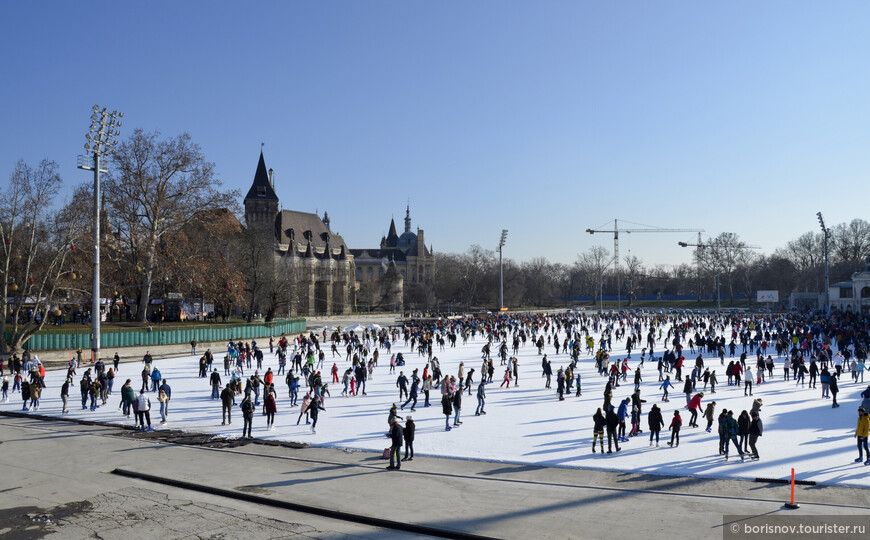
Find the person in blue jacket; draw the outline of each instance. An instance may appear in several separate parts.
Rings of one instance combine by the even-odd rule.
[[[151,391],[156,392],[160,383],[162,376],[156,365],[151,372],[151,378],[152,386]]]

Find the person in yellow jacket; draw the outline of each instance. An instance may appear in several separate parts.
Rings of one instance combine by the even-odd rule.
[[[870,417],[863,407],[859,407],[858,412],[859,416],[855,435],[857,439],[857,444],[859,452],[859,456],[855,461],[856,463],[864,460],[864,456],[866,456],[866,461],[864,461],[864,465],[870,466],[870,449],[868,449],[868,434],[870,434]]]

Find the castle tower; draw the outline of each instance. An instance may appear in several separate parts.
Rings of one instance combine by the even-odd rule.
[[[271,230],[274,226],[279,207],[279,200],[275,192],[265,165],[262,149],[252,185],[244,200],[246,226],[262,228]]]

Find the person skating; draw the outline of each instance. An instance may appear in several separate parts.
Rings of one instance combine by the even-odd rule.
[[[267,391],[264,400],[264,407],[267,418],[267,430],[270,431],[274,430],[274,419],[277,412],[277,404],[275,392]]]
[[[455,417],[453,427],[458,427],[463,423],[460,419],[461,409],[462,393],[461,389],[457,388],[453,391],[453,405]],[[455,381],[453,377],[451,377],[451,385],[455,387]]]
[[[152,424],[151,426],[150,411],[151,403],[144,390],[141,390],[137,400],[137,415],[141,431],[146,431],[145,422],[147,422],[147,431],[153,431]]]
[[[247,439],[252,439],[252,424],[254,412],[256,405],[252,400],[249,392],[246,392],[241,404],[241,408],[243,417],[243,428],[242,439],[249,438]]]
[[[733,443],[737,450],[742,460],[745,460],[745,456],[738,442],[737,437],[739,430],[739,428],[737,420],[733,418],[733,411],[727,411],[724,423],[726,439],[725,446],[725,459],[727,460],[729,456],[730,443]]]
[[[682,423],[682,419],[680,415],[678,410],[674,410],[674,416],[670,425],[669,428],[672,434],[671,439],[668,443],[668,446],[675,447],[679,447],[679,433]]]
[[[485,393],[485,387],[486,383],[485,379],[481,379],[477,391],[477,395],[478,405],[475,414],[479,416],[480,415],[485,415],[486,413],[484,409],[486,396]]]
[[[760,459],[756,445],[758,437],[762,436],[763,430],[763,424],[758,412],[751,412],[751,420],[749,428],[749,446],[751,450],[751,459],[756,460]]]
[[[390,429],[391,442],[390,453],[390,464],[385,468],[388,470],[396,470],[400,469],[401,465],[398,454],[403,444],[403,429],[398,419],[399,418],[394,419]]]
[[[660,410],[656,404],[654,404],[651,409],[648,415],[648,424],[650,431],[650,446],[653,446],[653,438],[655,438],[655,446],[659,447],[659,439],[660,431],[664,425],[664,421]]]
[[[316,435],[316,427],[319,416],[319,411],[326,409],[322,405],[322,400],[318,396],[314,396],[309,406],[308,411],[310,415],[311,421],[311,432]]]
[[[705,392],[700,392],[693,397],[689,402],[688,406],[691,416],[689,424],[688,423],[689,427],[698,427],[697,420],[698,416],[701,406],[701,402]]]
[[[219,388],[222,383],[221,378],[218,372],[217,368],[215,368],[210,377],[210,382],[212,390],[211,398],[214,400],[220,398]]]
[[[738,446],[742,449],[744,453],[748,453],[748,445],[749,429],[751,421],[749,413],[745,410],[743,410],[737,419],[738,429]]]
[[[626,398],[621,401],[617,411],[617,415],[619,419],[619,428],[618,430],[619,442],[628,442],[629,439],[626,436],[626,420],[629,415],[628,407],[630,403],[630,398]]]
[[[595,449],[596,441],[600,441],[601,454],[604,454],[604,433],[606,422],[605,418],[600,407],[596,412],[593,416],[594,427],[593,428],[593,433],[592,452],[595,453]]]
[[[666,376],[666,378],[660,386],[663,391],[662,400],[664,402],[669,402],[668,394],[668,390],[674,387],[670,380],[670,376]]]
[[[870,416],[862,405],[858,410],[858,418],[855,436],[857,440],[857,446],[859,453],[859,457],[854,461],[857,463],[861,462],[866,455],[866,461],[864,461],[864,465],[870,465],[870,449],[868,449],[868,434],[870,434]]]
[[[705,409],[704,416],[707,421],[706,432],[710,433],[712,429],[712,425],[714,421],[714,418],[716,402],[712,401],[713,402],[708,403]]]
[[[418,395],[419,379],[416,377],[414,377],[411,383],[411,387],[410,392],[406,401],[402,404],[401,409],[403,410],[406,405],[410,402],[413,401],[410,409],[412,412],[415,411],[416,403],[417,405]]]
[[[220,395],[222,407],[222,425],[231,424],[231,415],[234,399],[234,391],[228,384],[222,391]]]
[[[297,424],[298,426],[303,415],[307,416],[306,417],[306,425],[310,424],[310,418],[309,409],[312,401],[310,393],[306,393],[302,401],[300,409],[300,413],[297,419]]]
[[[612,445],[615,444],[617,453],[622,449],[619,446],[619,438],[617,434],[617,430],[619,423],[619,417],[615,412],[613,406],[610,406],[605,417],[608,441],[608,454],[612,454]]]
[[[830,376],[829,387],[830,392],[832,399],[832,408],[837,408],[840,406],[837,402],[837,395],[839,391],[838,382],[838,377]]]

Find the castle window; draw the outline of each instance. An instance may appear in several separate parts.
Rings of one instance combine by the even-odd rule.
[[[373,272],[373,268],[369,267],[367,270],[367,276],[369,280],[372,280],[374,275]]]
[[[260,197],[265,197],[266,195],[266,187],[264,186],[257,186],[257,195]]]
[[[384,276],[384,271],[383,267],[380,267],[379,270],[378,277],[381,278]]]
[[[358,281],[362,281],[362,270],[361,268],[357,268],[356,271],[356,280]]]

